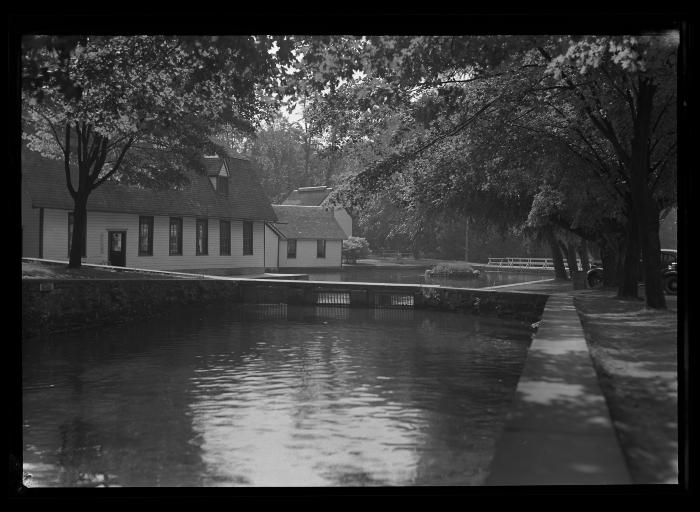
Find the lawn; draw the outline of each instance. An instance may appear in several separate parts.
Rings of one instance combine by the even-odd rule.
[[[678,387],[677,364],[677,302],[675,297],[668,297],[669,309],[663,312],[646,308],[643,301],[632,301],[616,299],[613,291],[603,290],[576,294],[574,299],[583,326],[602,390],[606,398],[613,422],[634,483],[641,484],[678,483]]]
[[[78,269],[67,268],[67,264],[30,261],[22,261],[22,278],[25,279],[172,279],[176,278],[180,279],[195,278],[181,275],[176,277],[168,274],[144,271],[122,270],[117,270],[106,268],[87,266],[84,265]]]

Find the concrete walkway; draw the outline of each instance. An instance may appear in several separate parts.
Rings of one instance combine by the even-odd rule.
[[[598,382],[577,312],[573,303],[573,293],[563,287],[548,299],[538,330],[530,348],[503,434],[497,445],[487,485],[583,485],[632,484],[629,473],[611,421],[609,412]]]

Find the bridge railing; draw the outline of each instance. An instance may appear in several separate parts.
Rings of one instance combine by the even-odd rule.
[[[553,260],[552,258],[514,258],[507,257],[503,258],[488,258],[488,266],[515,269],[554,269]],[[568,271],[568,262],[564,259],[564,266]],[[581,261],[579,258],[577,262],[580,267]]]

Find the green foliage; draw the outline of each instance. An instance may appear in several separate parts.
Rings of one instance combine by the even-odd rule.
[[[645,255],[653,259],[656,234],[648,230],[661,210],[676,203],[676,58],[678,34],[672,32],[642,36],[520,37],[483,36],[473,37],[358,37],[353,51],[343,57],[339,75],[349,81],[349,69],[362,70],[363,78],[343,86],[344,98],[335,105],[362,105],[351,110],[358,122],[349,125],[360,135],[348,139],[369,148],[371,154],[345,184],[344,199],[366,215],[376,210],[375,221],[393,219],[392,230],[415,242],[426,229],[426,218],[441,214],[450,216],[469,215],[541,240],[553,229],[561,240],[582,238],[618,248],[635,243],[629,237],[638,236]],[[381,84],[382,93],[375,98],[364,89],[368,83]],[[337,49],[344,52],[353,39],[345,37]],[[405,211],[382,214],[387,204]],[[381,117],[367,124],[365,114],[376,113]],[[324,54],[333,53],[334,41],[329,41]],[[342,89],[330,87],[329,98]],[[334,79],[324,75],[326,86]],[[383,139],[389,141],[386,146],[376,144]],[[354,92],[356,102],[347,100]]]
[[[63,160],[66,171],[66,185],[75,203],[76,225],[81,226],[89,194],[108,179],[145,187],[174,187],[186,182],[189,170],[202,170],[203,154],[226,151],[212,138],[225,123],[234,130],[249,132],[274,109],[275,100],[263,97],[275,92],[278,67],[294,57],[284,38],[225,36],[79,36],[26,36],[22,48],[22,128],[29,147],[49,157]],[[79,267],[83,233],[79,228],[74,230],[69,266]],[[71,168],[77,171],[77,179],[71,176]],[[276,44],[277,52],[270,51]]]
[[[440,274],[455,275],[466,274],[471,275],[474,273],[474,269],[472,266],[465,263],[464,264],[448,263],[441,263],[434,266],[432,270],[434,274]]]
[[[367,257],[370,252],[368,241],[364,238],[358,237],[351,237],[343,241],[342,250],[342,256],[344,261],[350,263],[355,263],[359,257]]]
[[[369,255],[370,248],[369,244],[366,238],[352,236],[345,240],[343,240],[343,251],[358,251],[360,255],[365,256]]]
[[[260,98],[261,91],[272,90],[271,75],[276,72],[275,59],[267,52],[273,41],[248,37],[103,36],[62,37],[27,36],[23,49],[23,78],[24,136],[30,147],[49,157],[68,159],[91,168],[89,186],[97,186],[108,176],[148,185],[180,180],[184,168],[197,164],[202,153],[217,150],[210,137],[225,123],[248,132],[270,112],[271,105]]]

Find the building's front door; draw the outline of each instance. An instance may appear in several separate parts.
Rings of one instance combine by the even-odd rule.
[[[126,231],[108,231],[109,249],[108,254],[109,260],[109,264],[113,266],[125,266],[126,262]]]

